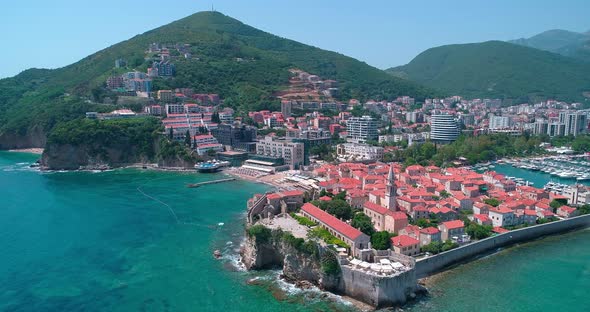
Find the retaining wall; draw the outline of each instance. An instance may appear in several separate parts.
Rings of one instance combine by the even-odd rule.
[[[585,215],[563,220],[529,227],[512,231],[492,237],[481,240],[474,243],[470,244],[423,259],[416,261],[416,278],[422,278],[441,271],[452,265],[476,256],[491,250],[521,242],[533,240],[548,235],[561,233],[590,226],[590,215]]]
[[[407,301],[410,295],[416,291],[416,278],[414,270],[410,270],[394,276],[378,276],[352,269],[346,266],[342,266],[342,277],[338,286],[338,292],[369,304],[377,308],[393,306],[403,304]]]

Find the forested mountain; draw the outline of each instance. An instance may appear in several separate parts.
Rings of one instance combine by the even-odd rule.
[[[585,61],[590,62],[590,32],[582,33],[573,32],[565,30],[556,29],[554,30],[549,30],[529,38],[522,38],[509,41],[512,43],[556,53]]]
[[[485,97],[514,99],[519,102],[524,102],[547,98],[568,101],[586,101],[584,94],[590,90],[590,64],[557,54],[499,41],[490,41],[481,43],[448,45],[429,49],[423,52],[406,65],[388,69],[390,74],[412,80],[433,88],[437,88],[455,94],[470,97]]]
[[[347,56],[313,47],[264,32],[217,12],[201,12],[137,36],[102,50],[66,67],[53,70],[31,69],[11,78],[0,80],[0,148],[44,145],[47,134],[58,122],[83,116],[87,110],[106,111],[117,106],[98,104],[113,96],[105,88],[105,80],[109,75],[137,69],[145,72],[148,66],[145,51],[149,44],[156,42],[173,45],[178,43],[191,44],[192,59],[175,58],[177,74],[175,78],[154,80],[154,86],[163,88],[192,87],[199,93],[218,93],[231,106],[243,111],[267,107],[273,103],[272,93],[285,87],[288,83],[290,68],[298,68],[326,79],[333,79],[339,82],[339,99],[391,99],[401,95],[409,95],[419,99],[437,94],[431,90],[406,80],[393,77],[378,69]],[[115,59],[127,60],[127,68],[114,69]]]

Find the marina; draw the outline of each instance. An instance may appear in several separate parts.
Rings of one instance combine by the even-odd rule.
[[[580,156],[554,156],[550,157],[536,158],[514,161],[506,161],[506,163],[518,168],[533,171],[538,171],[563,179],[582,181],[590,181],[590,163],[585,155]]]
[[[544,189],[555,193],[562,194],[563,190],[572,185],[581,184],[581,185],[590,186],[590,163],[585,156],[557,156],[533,158],[529,159],[507,160],[498,161],[492,165],[493,169],[488,165],[484,168],[474,166],[474,169],[481,172],[485,171],[492,170],[505,175],[507,179],[513,180],[518,185],[529,185]]]

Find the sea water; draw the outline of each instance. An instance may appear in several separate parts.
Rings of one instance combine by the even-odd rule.
[[[337,296],[328,296],[316,290],[302,291],[277,280],[279,271],[245,272],[237,266],[239,245],[244,236],[245,201],[254,194],[270,190],[265,185],[242,181],[237,181],[203,186],[194,190],[186,184],[221,178],[223,174],[177,173],[130,169],[101,172],[64,172],[42,173],[28,166],[39,157],[31,154],[0,152],[0,307],[0,311],[330,311],[349,311],[355,309]],[[404,309],[414,311],[586,311],[590,304],[587,290],[590,286],[590,232],[584,231],[548,238],[507,250],[451,270],[438,278],[428,297]],[[217,261],[211,254],[219,248],[224,257]]]
[[[278,272],[253,273],[240,271],[237,265],[239,245],[243,239],[246,200],[254,194],[269,190],[268,186],[240,180],[188,189],[187,184],[225,177],[221,174],[176,173],[129,169],[114,170],[106,172],[62,172],[42,173],[28,167],[39,157],[31,154],[0,152],[0,287],[0,311],[293,311],[349,309],[337,299],[321,299],[317,294],[308,294],[284,287],[277,280]],[[223,254],[223,259],[215,260],[212,254],[218,248]],[[254,286],[247,283],[252,277],[258,279]]]

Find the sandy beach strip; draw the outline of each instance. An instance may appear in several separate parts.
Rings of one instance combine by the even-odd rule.
[[[44,149],[42,148],[25,148],[21,149],[11,149],[7,151],[12,152],[14,152],[29,153],[41,155],[43,153]]]

